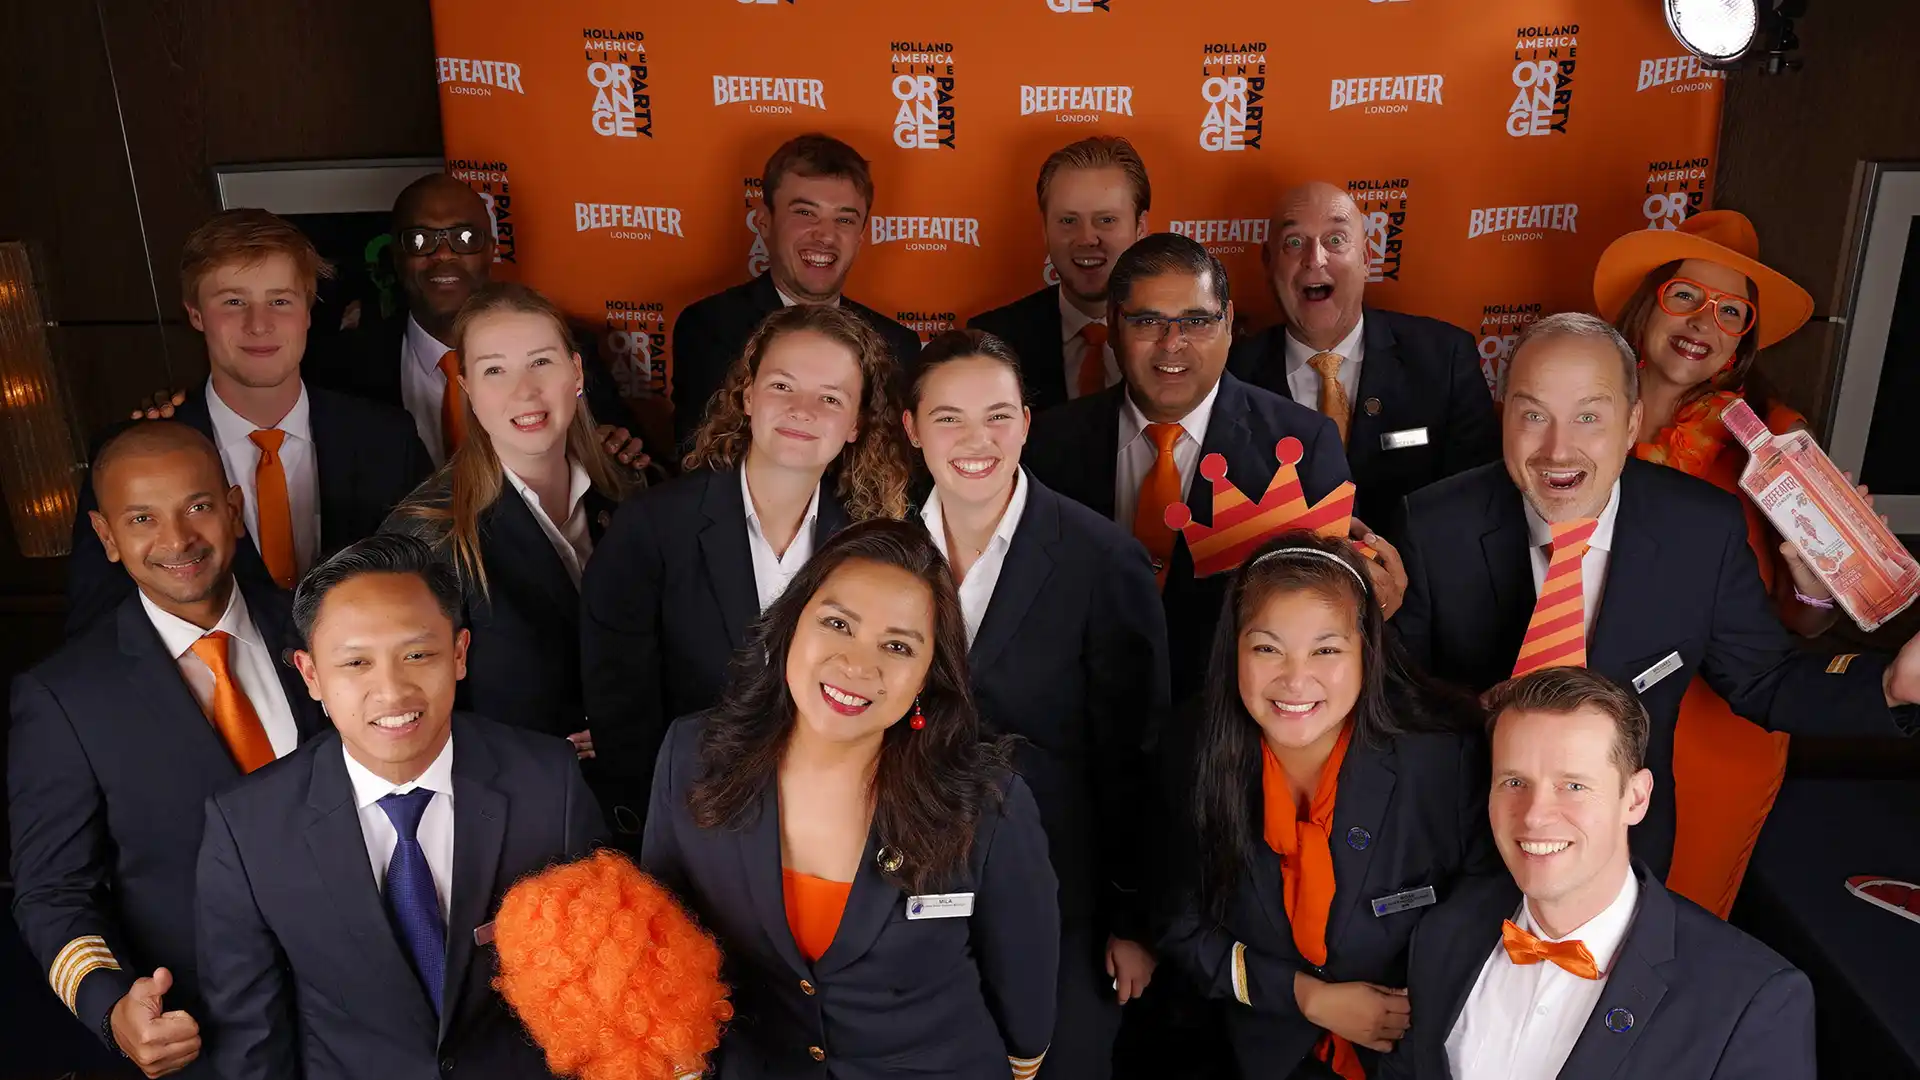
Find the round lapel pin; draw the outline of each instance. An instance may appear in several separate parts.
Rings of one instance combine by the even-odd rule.
[[[1377,397],[1368,397],[1363,404],[1363,408],[1367,415],[1372,416],[1379,416],[1382,410],[1382,405],[1380,401]]]
[[[1346,839],[1349,846],[1356,851],[1364,851],[1369,847],[1373,839],[1370,833],[1362,827],[1356,826],[1349,829],[1346,835]]]
[[[876,864],[883,872],[891,874],[899,871],[904,864],[904,856],[897,849],[890,846],[882,846],[876,852],[875,858]]]
[[[1604,1022],[1609,1031],[1616,1033],[1624,1033],[1631,1029],[1634,1023],[1634,1017],[1628,1009],[1616,1007],[1610,1010],[1605,1014]]]

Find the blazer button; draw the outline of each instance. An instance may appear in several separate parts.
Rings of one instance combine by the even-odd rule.
[[[441,1073],[450,1074],[454,1068],[454,1064],[451,1058],[440,1060],[439,1066]]]
[[[798,983],[804,995],[813,997],[816,993],[816,988],[810,981],[803,979]]]
[[[825,1060],[826,1054],[822,1047],[816,1046],[809,1046],[808,1051],[810,1055],[817,1063]]]

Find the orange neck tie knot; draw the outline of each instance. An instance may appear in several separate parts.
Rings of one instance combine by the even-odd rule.
[[[274,760],[274,751],[257,713],[233,676],[230,664],[230,636],[224,631],[214,630],[194,642],[189,650],[205,664],[215,677],[211,706],[211,720],[243,773],[248,773]]]
[[[1107,380],[1104,350],[1108,339],[1108,328],[1104,323],[1090,322],[1082,327],[1078,335],[1085,344],[1077,379],[1077,396],[1088,396],[1106,390]]]
[[[442,430],[446,455],[450,458],[465,440],[465,415],[462,403],[463,396],[459,382],[460,362],[458,351],[448,350],[442,355],[437,366],[447,381],[442,403]]]
[[[1308,360],[1308,364],[1319,374],[1321,382],[1317,409],[1334,421],[1343,445],[1347,444],[1351,410],[1349,397],[1339,378],[1343,357],[1335,352],[1323,351],[1317,353]]]
[[[1174,548],[1175,534],[1165,523],[1166,507],[1183,499],[1179,469],[1173,452],[1184,430],[1179,424],[1149,423],[1144,430],[1145,437],[1155,446],[1156,457],[1142,484],[1133,524],[1133,533],[1146,549],[1152,560],[1157,579],[1164,587],[1166,570]]]
[[[283,589],[292,589],[297,582],[298,568],[292,532],[292,518],[288,485],[284,465],[279,453],[287,434],[278,428],[254,430],[247,438],[259,448],[260,456],[255,475],[255,495],[258,536],[257,540],[262,558],[275,582]]]

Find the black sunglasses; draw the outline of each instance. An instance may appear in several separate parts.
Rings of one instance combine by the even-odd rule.
[[[437,251],[443,239],[453,253],[463,255],[478,253],[484,246],[486,237],[483,231],[473,226],[460,225],[444,229],[410,228],[400,230],[397,234],[397,240],[403,253],[416,257],[424,257]]]

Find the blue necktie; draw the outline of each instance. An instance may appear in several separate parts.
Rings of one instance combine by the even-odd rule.
[[[408,793],[387,795],[378,801],[399,837],[389,862],[384,882],[384,899],[391,922],[401,942],[406,946],[416,973],[426,989],[437,1015],[442,1010],[446,929],[440,909],[432,873],[416,834],[423,814],[435,794],[431,789],[417,788]]]

